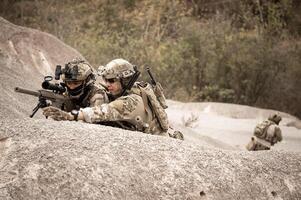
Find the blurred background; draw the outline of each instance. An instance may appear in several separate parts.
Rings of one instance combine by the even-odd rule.
[[[195,102],[206,101],[223,102],[247,105],[284,111],[301,118],[301,0],[295,0],[89,0],[85,1],[79,0],[0,0],[0,16],[18,25],[34,28],[53,34],[67,44],[75,48],[95,67],[107,64],[110,60],[121,57],[135,64],[142,70],[148,65],[164,87],[167,98],[185,102]],[[143,72],[145,80],[147,74]]]

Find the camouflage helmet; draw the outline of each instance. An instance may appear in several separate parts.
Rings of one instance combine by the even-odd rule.
[[[276,124],[280,124],[279,123],[282,119],[282,118],[279,114],[275,113],[276,114],[271,114],[268,119],[269,120],[275,122]]]
[[[93,70],[91,66],[86,62],[83,60],[77,59],[75,59],[65,65],[65,67],[62,71],[62,77],[61,77],[63,81],[83,81],[88,79],[93,74]]]
[[[130,63],[127,61],[123,59],[114,59],[105,66],[102,71],[101,74],[105,79],[111,79],[116,78],[121,79],[125,79],[131,76],[135,73],[134,66]]]
[[[83,95],[85,90],[87,87],[95,82],[95,76],[92,68],[88,63],[83,60],[77,59],[75,59],[68,63],[67,63],[63,69],[61,69],[61,66],[57,66],[56,73],[55,71],[56,77],[57,81],[58,80],[61,74],[61,78],[65,83],[71,81],[69,82],[76,81],[82,81],[82,83],[78,86],[76,88],[72,88],[68,87],[68,84],[66,84],[67,90],[68,95],[72,98],[80,98],[82,94]]]

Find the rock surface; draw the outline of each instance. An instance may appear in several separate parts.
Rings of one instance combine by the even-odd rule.
[[[246,139],[245,129],[240,129],[242,125],[248,129],[252,126],[258,116],[255,111],[251,117],[245,117],[245,112],[250,112],[251,108],[247,111],[244,106],[220,104],[218,109],[213,102],[207,105],[201,104],[191,106],[201,114],[200,122],[189,128],[182,126],[181,118],[184,111],[190,111],[190,104],[183,104],[176,102],[170,102],[169,115],[174,126],[184,129],[187,139],[183,141],[98,125],[88,124],[80,122],[57,122],[45,119],[38,115],[33,119],[28,117],[37,100],[36,98],[18,94],[13,91],[14,86],[21,86],[26,88],[39,89],[43,76],[53,72],[55,64],[62,64],[76,56],[81,56],[75,50],[65,45],[52,36],[38,31],[16,26],[0,18],[0,77],[2,93],[0,99],[0,199],[8,200],[25,199],[176,199],[301,199],[301,153],[297,151],[287,151],[285,148],[263,152],[247,152],[236,146],[234,141],[243,135]],[[227,126],[233,118],[240,120],[237,127]],[[229,141],[218,140],[222,133],[227,135]],[[293,120],[292,116],[286,115],[287,121]],[[293,147],[293,138],[287,142]],[[40,52],[44,53],[45,60],[41,56]],[[292,126],[288,131],[296,130]],[[301,138],[293,135],[296,140]],[[46,59],[49,66],[44,64]],[[10,47],[11,41],[14,48]],[[300,139],[296,144],[300,145]]]
[[[296,199],[301,198],[301,169],[301,155],[297,153],[280,152],[276,151],[252,153],[252,152],[218,150],[173,139],[149,135],[112,128],[75,122],[56,122],[49,120],[20,119],[22,120],[6,120],[1,122],[1,126],[0,185],[0,197],[7,199],[278,199]]]
[[[62,65],[71,60],[77,57],[83,58],[77,51],[63,43],[52,35],[35,30],[14,25],[0,17],[0,78],[1,82],[0,86],[1,94],[0,102],[1,108],[1,117],[16,117],[21,116],[25,117],[32,110],[36,103],[36,98],[21,94],[15,95],[14,90],[15,87],[21,87],[34,90],[41,89],[41,84],[45,75],[54,75],[55,66],[59,64]]]

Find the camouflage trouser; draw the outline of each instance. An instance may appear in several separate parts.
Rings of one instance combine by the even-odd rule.
[[[264,141],[254,137],[252,137],[250,142],[247,144],[246,149],[249,151],[255,151],[266,150],[270,150],[270,144],[269,146],[268,142]]]

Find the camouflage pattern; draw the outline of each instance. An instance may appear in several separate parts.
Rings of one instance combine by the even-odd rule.
[[[272,146],[278,142],[282,141],[282,135],[281,130],[277,124],[273,121],[269,120],[265,120],[256,126],[254,130],[254,136],[252,137],[250,142],[246,145],[247,150],[252,151],[265,150],[269,150]],[[279,120],[278,123],[280,122]]]
[[[46,116],[58,121],[65,120],[73,120],[73,119],[70,113],[73,110],[79,110],[82,108],[91,107],[89,106],[96,108],[94,109],[99,109],[102,104],[110,102],[109,101],[108,97],[104,89],[96,86],[97,85],[90,84],[88,88],[86,88],[86,92],[84,93],[83,98],[77,99],[72,99],[72,101],[70,101],[70,104],[66,105],[65,104],[62,110],[58,108],[52,106],[45,108],[43,114]]]
[[[75,95],[74,93],[72,94],[72,90],[67,87],[66,91],[63,95],[71,99],[63,105],[58,107],[61,111],[70,112],[73,110],[79,110],[80,108],[91,107],[100,107],[104,103],[108,103],[109,99],[105,88],[98,84],[95,84],[95,80],[92,67],[86,62],[78,59],[75,59],[70,62],[66,64],[64,69],[61,70],[61,77],[64,82],[69,81],[83,81],[83,83],[80,87],[79,93]],[[69,79],[73,76],[69,76],[72,72],[77,72],[76,79]],[[57,120],[64,120],[63,114],[62,117],[54,116]],[[55,114],[54,112],[43,112],[46,114],[47,113],[50,117],[50,113]],[[69,72],[69,74],[66,78],[66,76]],[[74,69],[77,68],[77,70]]]
[[[156,96],[152,87],[150,84],[141,82],[135,85],[138,86],[138,87],[140,91],[139,91],[142,97],[144,103],[144,107],[149,108],[146,110],[150,110],[154,115],[156,119],[157,124],[158,123],[162,130],[166,132],[169,128],[169,123],[167,114],[162,106],[158,100],[157,96]]]
[[[162,102],[158,100],[158,91],[163,97],[163,91],[161,85],[154,89],[151,84],[146,84],[142,83],[136,83],[131,90],[127,92],[127,95],[119,97],[115,97],[114,99],[108,99],[106,95],[97,93],[98,97],[97,99],[94,95],[86,95],[88,99],[77,99],[73,101],[76,106],[80,106],[80,110],[83,115],[85,122],[92,123],[97,123],[105,125],[114,126],[126,129],[139,131],[151,134],[169,136],[178,139],[184,139],[182,133],[178,131],[168,132],[169,124],[167,114],[164,109],[166,106],[165,98],[161,98]],[[125,60],[121,59],[115,59],[106,65],[106,67],[99,69],[98,72],[104,79],[119,79],[121,82],[131,77],[135,72],[134,66]],[[66,120],[69,120],[67,114],[56,111],[50,110],[48,112],[54,119],[59,120],[66,118]],[[155,94],[154,90],[158,90]],[[94,103],[96,102],[102,102],[100,103]]]
[[[81,108],[90,107],[99,107],[101,104],[110,102],[109,101],[108,96],[105,89],[93,84],[90,84],[90,85],[86,87],[84,93],[79,98],[75,98],[71,99],[71,104],[67,105],[64,106],[63,110],[70,112],[70,111],[75,109],[78,110]],[[65,95],[68,96],[68,95],[67,91]]]
[[[136,84],[127,95],[118,98],[107,104],[102,105],[100,110],[96,108],[86,109],[82,109],[86,121],[93,123],[114,122],[126,123],[131,125],[131,127],[127,129],[142,131],[142,132],[160,135],[168,135],[167,131],[169,126],[166,112],[164,110],[158,101],[156,96],[153,90],[148,87],[140,87]],[[134,65],[123,59],[115,59],[110,62],[104,67],[100,66],[97,73],[105,79],[119,79],[122,85],[123,86],[135,72]]]
[[[269,144],[271,143],[269,143],[264,140],[262,140],[258,138],[255,136],[254,135],[251,139],[251,141],[247,144],[246,149],[250,151],[268,150],[270,150],[271,145]]]
[[[106,79],[110,79],[115,78],[122,79],[127,78],[131,76],[135,73],[134,66],[127,61],[123,59],[115,59],[110,62],[104,67],[100,69],[98,73]]]
[[[92,84],[90,84],[90,85],[86,87],[84,93],[78,98],[72,98],[68,105],[63,105],[65,106],[61,109],[68,112],[69,112],[72,110],[79,110],[80,108],[91,107],[99,107],[101,104],[110,102],[109,101],[108,96],[105,89],[96,85]],[[64,95],[69,96],[67,91]]]
[[[169,108],[168,107],[166,101],[165,95],[164,94],[163,89],[160,83],[158,82],[157,81],[156,85],[153,86],[153,90],[159,102],[163,109]]]
[[[77,65],[78,72],[76,78],[77,79],[70,79],[70,77],[66,77],[66,74],[64,73],[62,73],[62,80],[65,81],[83,81],[87,79],[93,72],[93,70],[91,66],[86,62],[82,60],[76,59],[74,59],[74,60],[68,63],[67,64],[68,67],[73,70]],[[65,68],[66,70],[66,67]]]
[[[254,136],[259,137],[257,138],[265,139],[266,137],[267,129],[268,129],[270,125],[275,124],[273,121],[268,120],[264,120],[264,121],[256,125],[255,129],[254,130]]]
[[[151,113],[146,112],[145,109],[142,97],[139,95],[132,92],[126,96],[122,96],[111,102],[106,104],[101,105],[100,108],[95,107],[85,108],[80,110],[84,113],[83,114],[86,122],[92,123],[113,122],[120,122],[120,123],[132,125],[131,127],[127,127],[127,129],[140,131],[151,134],[168,136],[167,132],[162,130],[155,116]]]
[[[58,108],[52,106],[48,106],[50,107],[43,108],[43,115],[47,117],[49,117],[57,121],[68,120],[70,121],[74,119],[74,118],[70,113],[63,111]]]
[[[183,133],[177,130],[175,130],[170,127],[167,132],[168,132],[169,137],[177,139],[184,140],[184,136]]]
[[[84,81],[83,85],[80,87],[82,87],[81,92],[77,95],[72,94],[71,91],[67,87],[67,91],[63,94],[71,98],[71,102],[63,107],[62,110],[69,112],[72,110],[79,110],[80,108],[91,107],[100,107],[101,104],[110,102],[109,101],[108,96],[104,87],[100,85],[97,85],[96,86],[92,67],[85,61],[79,59],[75,59],[70,62],[66,64],[65,69],[63,70],[65,73],[62,73],[62,77],[61,77],[64,82],[69,81]],[[68,78],[65,76],[66,71],[66,67],[72,70],[76,67],[77,67],[77,74],[76,79],[70,79],[70,75]]]

